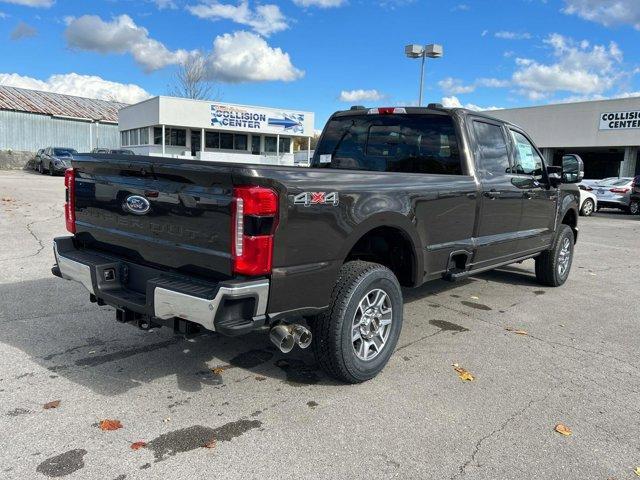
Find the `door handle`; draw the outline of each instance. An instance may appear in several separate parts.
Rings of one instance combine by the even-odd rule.
[[[483,195],[488,198],[493,199],[494,199],[500,196],[502,192],[498,191],[494,189],[489,190],[491,191],[487,191],[483,192]]]

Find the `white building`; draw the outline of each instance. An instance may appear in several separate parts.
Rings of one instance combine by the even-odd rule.
[[[294,138],[304,138],[308,150],[314,131],[314,113],[308,112],[240,105],[172,97],[159,96],[119,110],[119,124],[122,148],[133,150],[136,154],[220,161],[233,161],[245,163],[294,164]]]
[[[493,116],[519,125],[529,133],[534,141],[542,150],[547,161],[559,164],[564,153],[578,153],[585,161],[585,178],[595,179],[616,176],[632,176],[640,174],[640,163],[638,159],[640,150],[640,96],[630,98],[557,104],[535,107],[509,109],[487,112]]]

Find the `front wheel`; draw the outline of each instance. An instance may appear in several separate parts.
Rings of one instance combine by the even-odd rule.
[[[563,285],[566,281],[569,275],[573,259],[575,238],[573,232],[569,226],[562,224],[559,229],[551,249],[543,252],[535,259],[535,271],[538,282],[544,285],[555,287]]]
[[[401,331],[403,318],[403,301],[401,289],[396,276],[387,268],[379,264],[361,261],[351,261],[341,267],[337,281],[332,293],[330,306],[325,312],[312,319],[313,345],[316,361],[325,372],[336,379],[349,383],[360,383],[375,377],[386,365],[395,348]]]
[[[629,208],[629,213],[633,215],[637,215],[640,214],[640,199],[632,199]]]
[[[595,204],[593,200],[591,199],[586,199],[584,202],[580,211],[581,216],[591,216],[593,213],[595,209]]]

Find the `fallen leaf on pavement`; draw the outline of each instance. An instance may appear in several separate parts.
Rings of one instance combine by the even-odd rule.
[[[164,421],[162,422],[166,423],[170,422],[171,418],[170,420],[170,417],[168,417],[162,420]]]
[[[56,400],[44,404],[43,407],[45,409],[54,409],[58,407],[60,405],[61,401],[60,400]]]
[[[515,329],[511,327],[508,327],[504,329],[515,334],[524,336],[528,335],[528,332],[524,330],[516,329]]]
[[[468,371],[465,369],[461,367],[456,363],[457,364],[453,364],[454,369],[458,374],[461,380],[466,381],[474,381],[475,377]]]
[[[104,431],[111,431],[120,429],[122,426],[121,422],[118,420],[108,419],[104,419],[106,420],[101,420],[99,423],[99,428]]]
[[[479,300],[479,298],[480,297],[473,295],[469,297],[474,300]]]
[[[573,434],[572,433],[571,429],[567,426],[561,423],[558,423],[555,427],[555,431],[560,434],[564,436],[570,436]]]
[[[220,375],[225,371],[234,367],[231,365],[224,365],[222,366],[216,367],[211,369],[212,373],[215,375]]]
[[[266,377],[262,376],[255,376],[255,380],[260,381],[262,381],[266,380]]]
[[[133,450],[138,450],[141,448],[145,448],[147,445],[147,443],[143,441],[139,441],[131,444],[130,448]]]
[[[205,447],[203,448],[207,448],[212,449],[216,447],[216,440],[217,439],[213,438],[203,446]]]
[[[635,474],[639,477],[640,477],[640,467],[636,467],[634,471]]]

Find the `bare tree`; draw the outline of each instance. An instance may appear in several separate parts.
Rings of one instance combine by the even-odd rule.
[[[208,77],[205,61],[201,56],[191,55],[178,66],[170,93],[175,96],[193,99],[203,99],[210,100],[212,96],[214,84]]]

